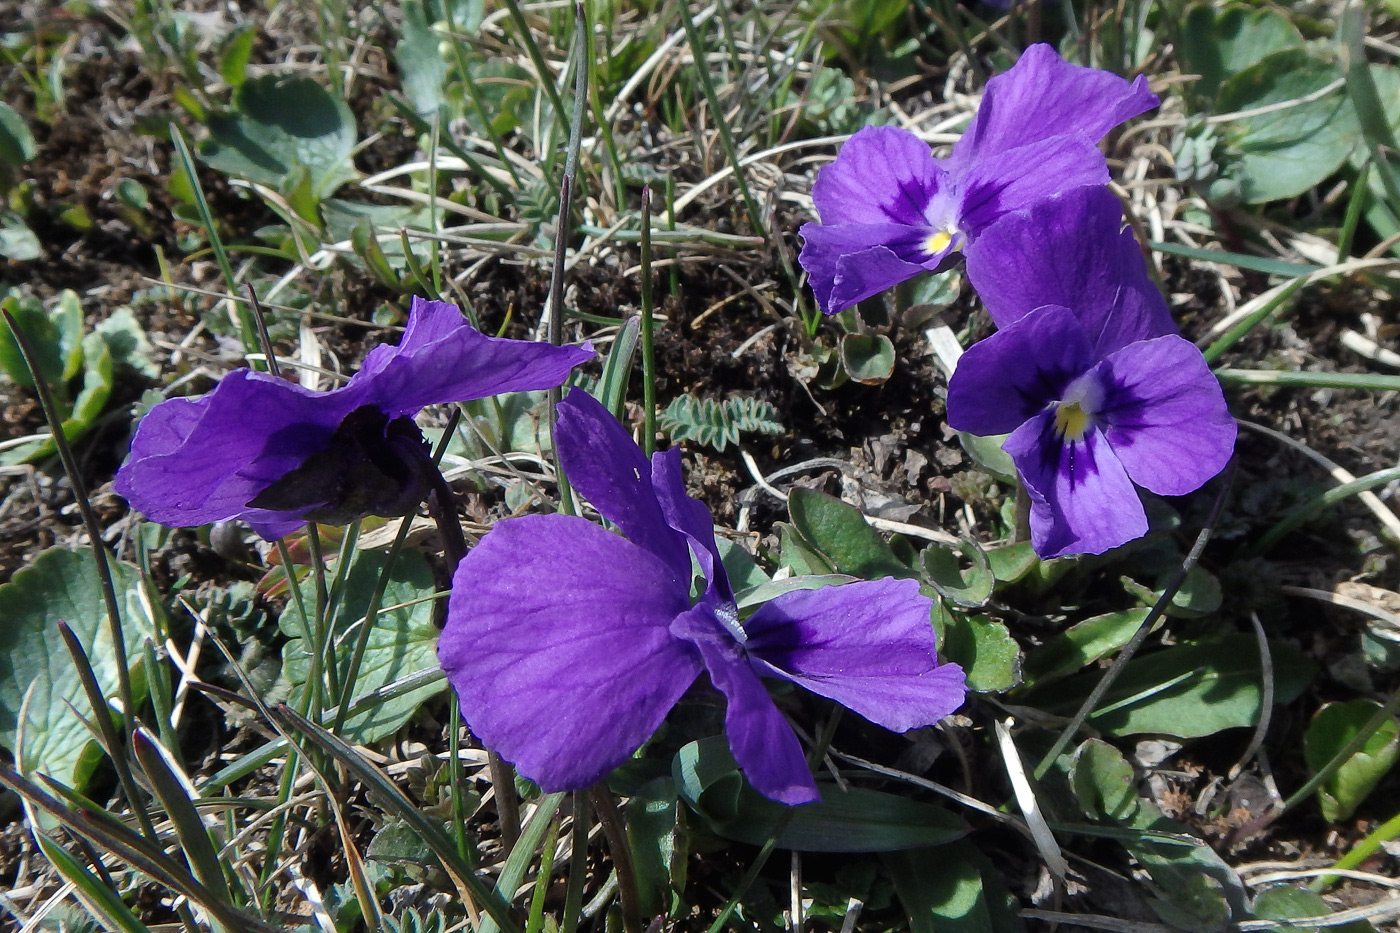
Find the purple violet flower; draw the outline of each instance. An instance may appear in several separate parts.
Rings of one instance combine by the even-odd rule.
[[[794,806],[819,799],[800,744],[760,681],[764,677],[788,680],[836,701],[888,729],[904,731],[936,722],[959,707],[965,695],[963,671],[955,665],[937,663],[930,604],[914,580],[883,580],[788,592],[766,603],[742,625],[706,508],[686,495],[678,449],[646,458],[616,419],[586,393],[575,389],[560,405],[556,439],[570,481],[626,539],[579,517],[537,514],[500,522],[462,561],[455,575],[438,655],[474,733],[547,791],[582,789],[605,777],[647,740],[703,670],[727,700],[726,729],[735,759],[752,786],[771,799]],[[691,585],[695,573],[703,577],[704,594],[692,604]]]
[[[315,391],[266,373],[241,368],[225,376],[212,392],[197,398],[174,398],[159,403],[142,419],[114,483],[115,490],[151,520],[172,527],[197,526],[220,520],[243,519],[268,541],[281,537],[307,520],[341,524],[368,515],[403,516],[423,497],[432,467],[425,440],[412,419],[424,406],[476,399],[505,392],[548,388],[562,384],[573,367],[594,356],[591,349],[487,337],[470,327],[453,304],[414,298],[407,328],[398,346],[376,346],[346,384],[331,391]]]
[[[1224,468],[1232,454],[1237,431],[1218,382],[1197,347],[1179,335],[1161,295],[1149,279],[1143,256],[1130,230],[1121,229],[1122,206],[1106,188],[1083,188],[1050,198],[1025,211],[1009,214],[982,233],[978,252],[968,259],[968,277],[1000,330],[964,353],[949,383],[947,410],[950,426],[979,436],[1010,434],[1002,446],[1012,458],[1031,498],[1030,522],[1033,548],[1043,558],[1105,551],[1147,533],[1147,518],[1134,483],[1160,495],[1182,495],[1198,488]]]
[[[1066,63],[1049,44],[1036,44],[1027,49],[1014,68],[988,81],[978,112],[945,160],[934,159],[928,145],[908,130],[887,126],[865,127],[844,144],[835,161],[821,169],[811,193],[822,222],[802,225],[804,245],[799,258],[824,313],[835,313],[925,271],[936,270],[960,250],[972,256],[980,233],[1005,213],[1023,209],[1048,196],[1077,187],[1108,183],[1107,163],[1095,145],[1111,128],[1159,104],[1142,75],[1131,83],[1106,71]]]

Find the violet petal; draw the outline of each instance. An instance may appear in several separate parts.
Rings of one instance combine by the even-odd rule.
[[[934,194],[947,185],[946,173],[935,162],[929,146],[908,130],[891,126],[866,126],[841,146],[836,160],[820,169],[812,189],[813,200],[823,224],[870,224],[893,223],[918,226],[926,224],[925,211]]]
[[[670,634],[668,626],[688,605],[687,589],[676,586],[671,570],[649,552],[584,520],[562,515],[535,515],[500,522],[463,560],[455,573],[446,622],[438,647],[440,661],[458,695],[464,718],[484,744],[516,764],[520,771],[549,792],[587,788],[613,770],[650,737],[702,668],[694,647]]]
[[[920,593],[917,581],[886,579],[788,592],[763,605],[745,624],[748,640],[744,646],[762,675],[782,677],[846,706],[872,722],[899,732],[935,723],[958,708],[965,698],[965,677],[957,664],[938,664],[931,620],[932,600]]]
[[[1033,548],[1040,557],[1049,558],[1082,553],[1098,554],[1145,534],[1148,528],[1145,511],[1128,475],[1098,428],[1090,428],[1079,441],[1067,442],[1056,432],[1054,410],[1046,410],[1029,420],[1010,435],[1002,447],[1012,456],[1031,499],[1030,522]]]
[[[999,328],[1004,328],[1042,306],[1052,304],[1070,308],[1080,320],[1098,359],[1132,342],[1178,332],[1169,310],[1149,277],[1144,258],[1131,231],[1122,229],[1122,207],[1108,189],[1088,186],[1051,197],[1026,210],[1008,214],[986,229],[967,252],[967,273],[971,283]]]
[[[692,545],[692,551],[708,584],[707,596],[728,604],[734,603],[734,596],[715,538],[713,517],[705,505],[686,494],[679,447],[654,454],[652,460],[652,479],[654,491],[661,510],[668,524],[673,528],[687,536]]]
[[[237,517],[260,522],[286,521],[286,515],[246,507],[249,501],[324,445],[349,410],[342,406],[351,399],[333,399],[270,375],[242,368],[226,376],[213,391],[198,399],[170,399],[156,406],[139,422],[128,459],[119,470],[113,488],[153,522],[174,527],[195,526]]]
[[[967,250],[969,258],[977,246],[977,236],[1005,214],[1031,207],[1048,197],[1075,188],[1106,185],[1111,180],[1106,161],[1094,144],[1080,134],[1049,137],[1014,149],[992,154],[971,163],[958,183],[961,193],[960,227],[972,241]]]
[[[688,640],[699,649],[713,684],[726,698],[726,731],[733,756],[748,782],[764,796],[784,804],[795,805],[817,801],[819,795],[797,738],[738,645],[717,620],[707,605],[701,603],[677,618],[671,629],[677,636]]]
[[[1080,133],[1096,142],[1115,126],[1158,105],[1159,99],[1149,91],[1144,75],[1131,82],[1109,72],[1065,62],[1051,46],[1040,42],[1029,47],[1010,70],[989,80],[977,113],[943,165],[956,176],[977,160],[1053,136]]]
[[[1224,468],[1233,452],[1237,429],[1219,384],[1198,348],[1180,336],[1166,336],[1129,345],[1111,355],[1096,367],[1106,391],[1098,415],[1108,442],[1134,483],[1162,495],[1181,495],[1198,488]]]
[[[1065,388],[1093,364],[1090,346],[1074,314],[1064,307],[1052,306],[1043,307],[970,347],[961,357],[948,385],[947,422],[955,429],[984,437],[1009,433],[1063,395]]]
[[[630,541],[661,558],[671,569],[675,579],[688,590],[691,571],[690,553],[684,535],[667,523],[652,482],[652,467],[626,430],[604,406],[586,392],[575,387],[559,405],[555,439],[564,469],[573,487],[583,494],[605,518],[617,526]]]
[[[482,398],[508,392],[546,389],[562,385],[574,368],[595,356],[590,347],[556,347],[546,343],[489,337],[470,327],[451,304],[444,306],[458,316],[456,329],[447,329],[443,320],[447,312],[437,309],[424,327],[404,336],[414,338],[414,345],[394,347],[392,355],[382,354],[335,393],[358,394],[362,401],[378,405],[391,419],[416,413],[426,406]],[[438,306],[443,303],[425,302],[423,306]]]
[[[809,275],[811,286],[823,313],[833,314],[934,267],[948,254],[951,241],[938,253],[929,253],[923,246],[936,231],[930,227],[914,227],[891,223],[826,225],[807,223],[799,231],[805,241],[798,260]]]

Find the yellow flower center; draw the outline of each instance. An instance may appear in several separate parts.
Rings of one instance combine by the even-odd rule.
[[[924,244],[925,251],[931,254],[936,254],[941,252],[947,248],[952,240],[952,233],[945,230],[939,230],[928,237]]]
[[[1083,439],[1091,423],[1091,415],[1081,405],[1079,401],[1061,402],[1056,406],[1055,419],[1055,429],[1061,437],[1072,442],[1077,442]]]

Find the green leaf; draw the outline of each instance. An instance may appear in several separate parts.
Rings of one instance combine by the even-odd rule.
[[[1090,738],[1075,751],[1070,768],[1069,783],[1082,810],[1091,819],[1118,822],[1131,822],[1139,810],[1139,798],[1135,789],[1135,775],[1132,767],[1117,749],[1100,740]]]
[[[1355,114],[1345,94],[1339,89],[1314,100],[1294,103],[1319,92],[1342,76],[1338,68],[1299,49],[1289,49],[1271,54],[1225,81],[1220,91],[1217,109],[1224,114],[1287,105],[1225,124],[1225,136],[1235,152],[1236,161],[1227,167],[1227,176],[1238,184],[1245,202],[1258,203],[1294,197],[1319,184],[1340,167],[1361,137]]]
[[[118,688],[117,667],[94,559],[90,548],[73,551],[55,547],[40,554],[31,566],[18,572],[0,591],[0,713],[0,743],[21,757],[28,772],[39,771],[72,788],[82,788],[101,756],[87,728],[73,710],[92,717],[77,672],[55,624],[61,620],[69,625],[87,652],[95,677],[105,696],[114,697]],[[139,570],[128,564],[109,560],[122,617],[127,656],[137,658],[144,637],[153,631],[139,599]],[[21,710],[27,692],[30,697],[21,723]],[[16,748],[22,730],[24,749]]]
[[[428,120],[444,102],[443,85],[448,73],[448,65],[440,55],[440,40],[429,24],[422,0],[405,0],[400,6],[403,16],[402,36],[394,49],[394,59],[399,68],[404,93],[418,115]]]
[[[758,565],[753,557],[735,540],[726,536],[716,535],[716,543],[725,569],[730,579],[732,587],[737,592],[769,582],[770,578]]]
[[[1197,564],[1190,568],[1181,585],[1165,609],[1166,614],[1173,617],[1196,618],[1214,613],[1219,610],[1222,602],[1222,594],[1219,582],[1213,575]],[[1154,606],[1165,590],[1165,584],[1154,590],[1125,576],[1119,579],[1127,592],[1141,600],[1147,606]],[[1174,567],[1171,572],[1160,575],[1160,580],[1176,572]]]
[[[1016,468],[1010,456],[1002,448],[1006,435],[984,437],[961,432],[957,433],[959,441],[970,457],[984,470],[999,480],[1009,483],[1015,483],[1017,476]]]
[[[1189,739],[1231,728],[1254,726],[1261,712],[1262,678],[1257,642],[1252,635],[1229,635],[1209,644],[1176,646],[1130,661],[1088,722],[1104,733],[1114,735],[1157,733]],[[1298,651],[1280,643],[1269,643],[1275,678],[1274,703],[1287,703],[1299,696],[1313,675],[1313,664]],[[1035,706],[1052,714],[1070,716],[1099,680],[1101,671],[1088,671],[1043,690],[1031,690]]]
[[[961,666],[966,674],[968,688],[976,692],[1004,692],[1021,682],[1021,654],[1019,646],[1004,625],[983,615],[971,615],[951,610],[940,601],[933,614],[940,656]]]
[[[35,352],[41,377],[51,386],[63,383],[64,357],[58,322],[44,312],[37,302],[19,299],[12,296],[4,299],[3,306],[15,319],[16,323],[28,339]],[[34,382],[9,327],[0,325],[0,370],[17,385],[32,389]]]
[[[1333,823],[1348,818],[1395,764],[1400,755],[1400,727],[1394,718],[1389,718],[1373,733],[1362,748],[1345,761],[1335,773],[1318,787],[1317,792],[1323,817]],[[1328,703],[1321,708],[1310,723],[1304,736],[1304,757],[1311,772],[1318,772],[1353,739],[1381,705],[1366,698],[1351,701]]]
[[[1311,917],[1328,917],[1332,912],[1331,908],[1323,898],[1310,890],[1284,885],[1277,885],[1266,889],[1259,894],[1253,904],[1252,911],[1255,918],[1263,920],[1294,920]],[[1330,924],[1325,929],[1330,933],[1373,933],[1373,927],[1363,919],[1343,924]],[[1260,933],[1317,933],[1324,928],[1318,925],[1302,925],[1294,923],[1281,923]]]
[[[231,87],[238,88],[245,82],[247,69],[254,43],[257,36],[257,30],[249,24],[232,33],[225,43],[219,62],[219,70],[221,78]]]
[[[1231,5],[1219,10],[1204,4],[1193,7],[1187,14],[1178,49],[1183,72],[1199,74],[1202,78],[1191,86],[1191,90],[1213,99],[1222,82],[1272,53],[1303,46],[1303,37],[1285,14],[1271,9],[1255,9],[1241,5]]]
[[[0,161],[17,167],[33,158],[37,151],[35,140],[22,116],[7,104],[0,102]]]
[[[859,509],[839,499],[801,487],[792,489],[789,499],[789,510],[793,527],[806,543],[830,560],[836,571],[867,579],[878,579],[886,576],[909,577],[913,575],[910,569],[900,562],[889,545],[868,523]]]
[[[946,599],[961,607],[976,608],[985,605],[992,595],[995,579],[987,554],[975,542],[963,540],[958,543],[956,552],[950,547],[938,544],[931,545],[922,552],[920,560],[924,573],[924,579]],[[971,566],[964,569],[959,554],[970,562]]]
[[[96,326],[95,331],[105,343],[115,364],[127,366],[153,379],[159,376],[159,368],[153,359],[154,349],[130,307],[123,305]]]
[[[780,535],[780,566],[788,569],[796,576],[816,576],[833,574],[835,570],[830,561],[810,546],[790,525],[779,523],[778,527]]]
[[[1016,933],[1024,928],[998,871],[977,847],[966,841],[957,841],[941,847],[886,853],[881,858],[908,917],[910,933]]]
[[[844,334],[840,344],[841,364],[852,380],[865,385],[879,385],[888,380],[892,374],[896,360],[894,347],[889,338],[881,334]]]
[[[349,694],[352,700],[415,673],[436,668],[437,629],[433,621],[434,579],[426,560],[417,550],[404,550],[397,557],[385,592],[382,606],[371,633],[356,683]],[[348,662],[353,638],[344,635],[364,618],[387,556],[383,552],[361,550],[355,556],[346,577],[343,596],[330,625],[339,642],[341,670]],[[342,738],[355,743],[373,742],[394,732],[404,724],[423,701],[445,689],[445,682],[436,681],[350,716],[340,734]],[[305,689],[310,660],[303,638],[294,637],[283,648],[284,674],[294,687],[294,697]],[[280,624],[287,634],[299,634],[290,609],[284,613]],[[304,598],[309,607],[314,601],[313,581],[303,583]]]
[[[1080,622],[1048,640],[1044,645],[1033,649],[1027,653],[1025,665],[1027,680],[1038,687],[1062,679],[1125,645],[1150,613],[1148,608],[1139,609],[1105,614]]]
[[[118,892],[114,891],[111,886],[100,879],[69,853],[42,833],[34,833],[34,839],[41,851],[61,877],[74,886],[76,895],[90,912],[113,929],[126,933],[150,933],[150,929],[140,922],[125,904]]]
[[[685,855],[685,835],[681,832],[677,790],[673,780],[663,776],[644,785],[631,797],[627,812],[626,827],[643,915],[650,916],[666,913],[670,905],[672,885],[678,873],[684,871]]]
[[[659,426],[676,441],[693,440],[723,451],[729,444],[738,444],[742,433],[780,434],[784,432],[776,407],[769,401],[743,397],[730,397],[718,402],[712,399],[701,400],[689,395],[682,395],[672,400],[660,414]]]
[[[83,367],[83,380],[82,387],[61,426],[64,437],[71,443],[89,429],[101,415],[114,385],[114,369],[110,352],[102,338],[96,334],[90,334],[83,339],[78,358]],[[51,456],[57,451],[51,437],[18,447],[12,448],[0,454],[0,463],[34,462]]]
[[[5,210],[0,212],[0,255],[17,262],[24,262],[36,259],[42,255],[43,251],[37,237],[21,216],[13,211]]]
[[[1022,579],[1036,567],[1039,560],[1029,540],[986,550],[989,565],[998,584],[1015,583]]]
[[[200,146],[200,159],[220,171],[279,189],[298,167],[310,172],[314,196],[323,199],[355,174],[350,158],[357,138],[354,119],[346,103],[308,77],[266,75],[248,80],[238,88],[233,114],[210,114],[208,121],[211,137]]]
[[[818,782],[823,799],[816,803],[791,808],[765,798],[746,784],[734,761],[723,736],[699,740],[682,747],[673,761],[673,779],[680,795],[718,836],[761,846],[776,830],[778,847],[809,852],[884,852],[938,845],[963,837],[970,828],[960,819],[939,807],[895,795],[856,787],[844,790],[833,784]]]

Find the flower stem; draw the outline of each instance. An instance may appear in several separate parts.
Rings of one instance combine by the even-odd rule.
[[[651,201],[652,195],[650,186],[645,186],[642,191],[641,200],[640,263],[640,324],[642,348],[644,421],[643,426],[643,451],[649,459],[655,450],[656,418],[655,376],[656,372],[654,334],[650,230],[651,222]]]
[[[1042,759],[1034,771],[1035,780],[1041,780],[1061,753],[1072,740],[1134,655],[1183,584],[1190,570],[1196,563],[1209,540],[1222,512],[1236,472],[1237,460],[1232,457],[1224,473],[1224,478],[1208,519],[1200,531],[1192,548],[1176,573],[1130,640],[1119,652],[1111,665],[1079,708],[1068,726],[1063,730],[1050,750]]]
[[[638,890],[628,841],[622,817],[614,799],[604,784],[600,782],[589,791],[590,799],[607,841],[618,883],[618,895],[622,910],[624,933],[642,933],[642,924]]]

